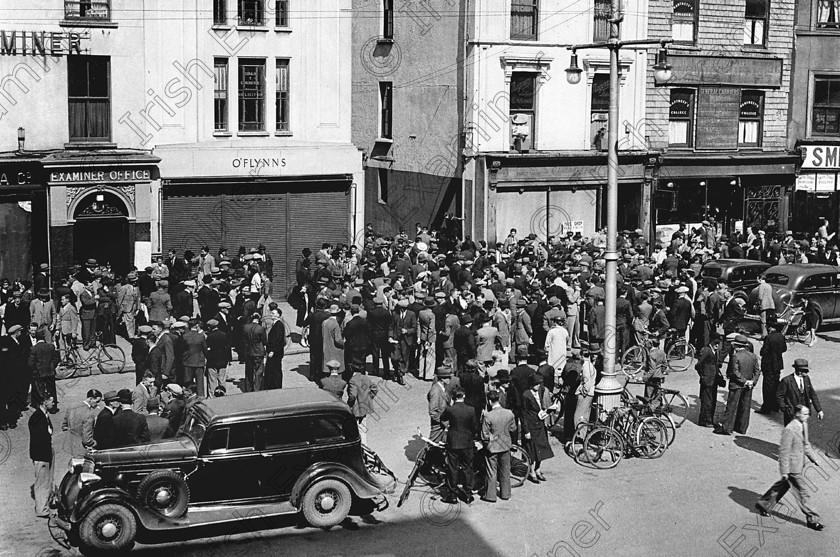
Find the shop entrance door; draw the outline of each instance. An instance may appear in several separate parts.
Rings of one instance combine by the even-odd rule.
[[[132,256],[129,238],[129,226],[126,207],[116,195],[107,192],[90,195],[80,203],[75,212],[75,223],[73,229],[73,261],[81,266],[89,259],[96,259],[99,265],[110,264],[114,274],[125,275],[130,269],[130,263]]]

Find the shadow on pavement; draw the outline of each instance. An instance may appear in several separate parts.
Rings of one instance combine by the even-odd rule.
[[[736,445],[742,448],[767,457],[775,461],[778,460],[778,445],[764,440],[746,436],[739,435],[735,437],[734,441]]]
[[[727,486],[730,491],[729,496],[733,501],[745,508],[752,511],[754,510],[756,502],[758,501],[762,494],[733,486]]]
[[[419,435],[415,434],[408,442],[405,447],[404,452],[407,459],[411,462],[415,462],[419,453],[425,446],[425,442],[421,439]]]

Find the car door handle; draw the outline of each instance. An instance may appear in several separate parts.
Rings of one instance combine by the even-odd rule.
[[[266,453],[262,453],[261,451],[260,455],[261,457],[266,458],[271,458],[273,455]]]

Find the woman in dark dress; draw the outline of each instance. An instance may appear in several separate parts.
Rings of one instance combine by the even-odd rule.
[[[526,447],[532,462],[532,468],[529,472],[529,480],[535,483],[547,480],[540,471],[541,462],[555,456],[549,444],[548,433],[544,420],[547,415],[546,393],[549,398],[548,404],[550,404],[550,393],[542,388],[542,375],[534,374],[528,380],[529,389],[524,393],[523,398],[522,418]]]

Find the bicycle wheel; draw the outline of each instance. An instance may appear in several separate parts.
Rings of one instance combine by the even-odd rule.
[[[793,335],[796,341],[802,343],[806,343],[810,336],[810,330],[806,321],[803,319],[796,327]]]
[[[549,416],[548,420],[549,422],[548,429],[550,430],[560,422],[563,417],[565,404],[564,403],[564,399],[562,395],[555,395],[552,399],[552,404],[556,404],[559,403],[556,410],[549,412]]]
[[[667,439],[666,426],[660,418],[651,416],[642,419],[636,428],[635,435],[635,449],[637,454],[640,458],[651,459],[661,458],[668,446]]]
[[[587,463],[587,462],[583,448],[584,441],[587,435],[593,426],[593,424],[582,422],[576,427],[571,440],[567,443],[566,448],[567,453],[574,459],[576,463]]]
[[[511,456],[510,471],[511,487],[515,488],[523,485],[527,477],[531,463],[531,459],[525,449],[518,445],[514,444],[511,448]]]
[[[586,456],[586,462],[599,469],[610,469],[616,467],[623,458],[625,445],[618,431],[608,426],[595,426],[587,435],[583,444],[583,451]]]
[[[99,371],[105,374],[119,373],[125,368],[125,355],[122,349],[116,345],[110,344],[101,346],[97,358]]]
[[[70,378],[75,375],[77,368],[76,353],[65,348],[58,349],[59,362],[55,370],[56,380],[61,380]]]
[[[678,429],[686,421],[688,413],[689,405],[685,397],[678,391],[666,390],[662,394],[661,404],[659,410],[668,415]]]
[[[675,439],[677,426],[676,425],[670,414],[662,412],[658,410],[654,415],[661,420],[665,426],[666,430],[666,436],[667,446],[670,447]]]
[[[424,462],[425,454],[427,449],[424,447],[418,455],[417,455],[414,466],[407,479],[405,487],[402,492],[396,506],[399,507],[409,498],[410,492],[417,478],[420,469]]]
[[[644,370],[646,361],[646,352],[643,347],[637,345],[630,348],[625,351],[621,359],[621,367],[623,372],[627,377],[632,378],[636,376]]]
[[[677,372],[681,372],[687,370],[695,359],[695,351],[694,346],[683,340],[679,340],[667,350],[667,357],[668,365],[671,370]]]

